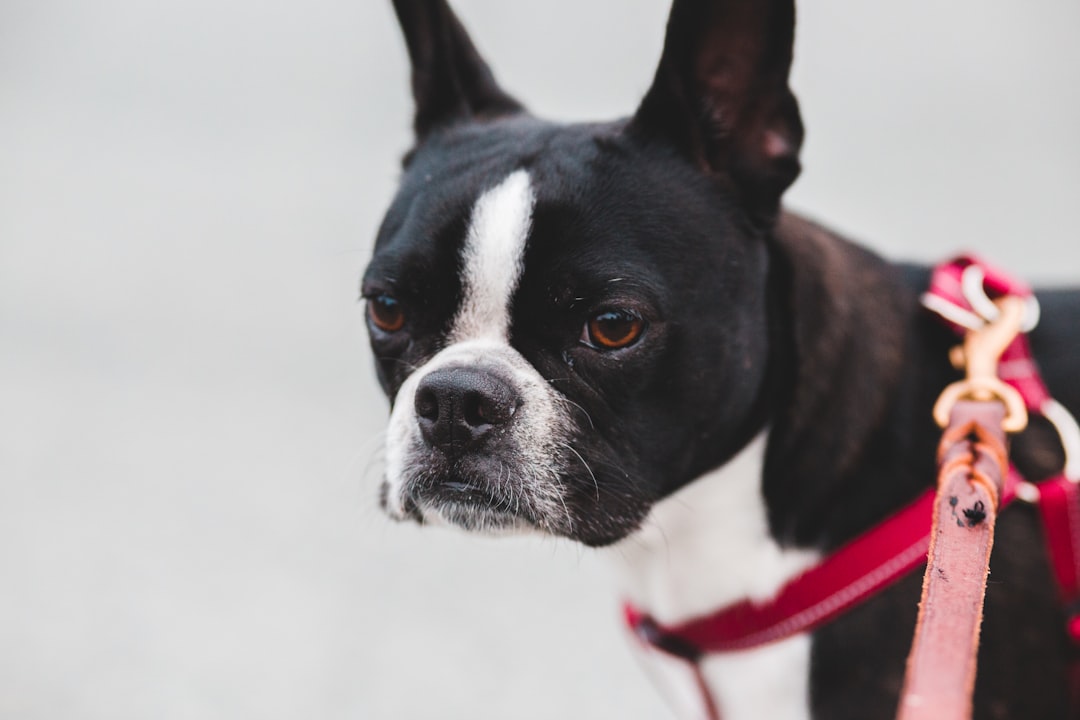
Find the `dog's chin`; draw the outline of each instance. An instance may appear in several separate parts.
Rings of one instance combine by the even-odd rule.
[[[442,525],[451,526],[473,533],[496,536],[517,535],[538,530],[523,518],[502,511],[478,505],[448,502],[437,505],[425,505],[420,508],[421,524],[438,526]]]
[[[537,506],[552,501],[549,497],[531,498],[516,492],[511,498],[494,495],[477,485],[455,480],[446,480],[436,483],[429,479],[405,484],[404,491],[396,491],[389,482],[384,482],[380,490],[380,506],[392,519],[402,522],[414,522],[420,525],[451,527],[471,533],[489,536],[537,535],[550,538],[563,538],[591,547],[604,547],[619,542],[640,528],[647,513],[647,507],[627,506],[625,513],[611,514],[599,512],[593,515],[571,514],[574,503],[568,499],[554,501],[557,509],[547,512],[537,512]]]

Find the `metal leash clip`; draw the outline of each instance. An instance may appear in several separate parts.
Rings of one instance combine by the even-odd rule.
[[[999,312],[983,326],[968,331],[962,345],[954,347],[950,353],[950,359],[956,369],[965,371],[967,377],[946,387],[936,402],[933,411],[934,420],[943,428],[948,426],[952,409],[956,402],[963,399],[987,401],[998,400],[1006,407],[1006,413],[1002,425],[1005,432],[1016,433],[1027,427],[1028,415],[1024,401],[1019,392],[998,378],[998,364],[1001,356],[1021,331],[1029,309],[1028,303],[1021,297],[1007,296],[993,302]]]

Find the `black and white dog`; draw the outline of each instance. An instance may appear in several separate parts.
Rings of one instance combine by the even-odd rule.
[[[606,123],[560,125],[535,118],[500,88],[444,0],[395,0],[412,62],[416,141],[362,283],[379,380],[392,402],[381,503],[392,517],[486,532],[539,531],[596,546],[618,545],[626,595],[662,622],[675,623],[742,598],[767,598],[786,581],[933,484],[937,431],[929,411],[938,392],[957,376],[947,357],[955,338],[919,308],[929,269],[894,265],[781,208],[781,196],[798,174],[802,124],[788,80],[794,28],[793,0],[675,0],[656,79],[632,118]],[[821,629],[755,650],[706,657],[701,668],[726,720],[891,717],[895,710],[916,611],[921,573],[915,574]],[[1068,644],[1034,509],[1016,505],[1001,516],[983,633],[975,713],[979,718],[1065,718]],[[1031,339],[1053,394],[1075,413],[1080,411],[1080,291],[1041,292],[1042,322]],[[1014,460],[1033,481],[1061,468],[1064,452],[1048,425],[1037,422],[1014,443]],[[680,662],[652,652],[647,661],[681,715],[695,718],[700,701]]]

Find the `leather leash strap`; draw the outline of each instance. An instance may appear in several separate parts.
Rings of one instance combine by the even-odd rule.
[[[898,715],[898,720],[932,720],[970,718],[983,604],[998,505],[1008,465],[1002,423],[1006,410],[998,402],[962,401],[955,404],[939,450],[939,475],[928,561],[914,641],[908,660],[907,675]]]
[[[936,421],[945,428],[938,452],[939,471],[929,551],[918,618],[897,720],[963,720],[971,717],[980,629],[996,519],[1009,465],[1005,432],[1020,432],[1027,424],[1026,408],[1020,393],[998,379],[998,361],[1019,333],[1025,313],[1024,299],[1010,295],[998,301],[1000,309],[995,319],[979,329],[967,332],[963,345],[952,352],[953,365],[966,370],[966,379],[946,387],[933,410]]]

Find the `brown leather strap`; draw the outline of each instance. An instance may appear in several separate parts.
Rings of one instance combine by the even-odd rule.
[[[953,409],[938,452],[939,472],[932,535],[917,624],[897,720],[959,720],[971,717],[971,699],[974,686],[980,626],[997,510],[1008,465],[1003,422],[1006,408],[998,401],[958,401]]]

